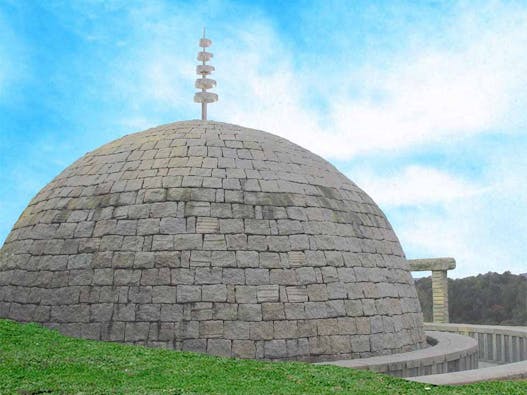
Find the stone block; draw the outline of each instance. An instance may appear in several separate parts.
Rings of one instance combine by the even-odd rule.
[[[241,321],[224,321],[224,330],[225,338],[230,339],[249,339],[250,331],[250,323]]]
[[[214,267],[236,267],[236,263],[235,252],[231,251],[212,251],[211,257],[211,261]]]
[[[153,260],[154,266],[160,268],[175,268],[180,266],[181,262],[181,253],[178,251],[160,251],[162,252],[157,252],[153,254],[154,259]],[[134,266],[136,266],[136,262],[134,262]],[[137,254],[136,259],[137,261]]]
[[[262,303],[262,312],[263,318],[265,321],[274,320],[281,320],[285,319],[284,305],[281,303]]]
[[[213,355],[228,357],[232,356],[231,344],[231,340],[221,339],[209,339],[207,342],[207,353]]]
[[[222,284],[217,284],[213,285],[202,285],[202,301],[219,302],[226,302],[227,298],[227,289],[226,285]]]
[[[141,270],[123,269],[116,269],[114,272],[114,285],[139,285],[139,281],[141,276]]]
[[[174,248],[177,250],[188,250],[201,249],[203,245],[202,234],[179,234],[174,236]]]
[[[244,224],[242,219],[220,219],[219,222],[219,226],[221,233],[225,234],[230,233],[243,233],[244,231]]]
[[[284,321],[274,321],[274,339],[294,339],[298,337],[298,328],[297,321],[282,320]]]
[[[87,304],[81,304],[77,305],[56,305],[52,306],[51,313],[51,320],[57,322],[89,322],[90,318],[90,306]],[[12,306],[10,311],[14,311],[13,306]]]
[[[189,202],[185,204],[185,216],[188,217],[193,216],[200,217],[210,217],[211,209],[210,203],[208,202]]]
[[[228,235],[230,234],[226,235],[225,234],[226,245],[228,250],[240,251],[241,250],[247,249],[247,236],[244,234],[236,234]]]
[[[296,274],[298,283],[302,285],[316,283],[316,277],[314,269],[311,267],[301,267],[296,269],[295,270]]]
[[[205,339],[185,339],[187,340],[183,340],[183,342],[181,346],[181,350],[184,351],[200,352],[203,353],[207,351],[207,340]]]
[[[326,319],[316,320],[317,328],[318,335],[334,335],[339,334],[339,330],[338,323],[337,319],[332,318],[330,319]]]
[[[369,316],[377,314],[377,310],[375,304],[375,300],[373,299],[362,299],[362,306],[363,314],[367,316]]]
[[[272,359],[278,359],[287,357],[287,349],[285,340],[272,340],[264,342],[264,352],[265,358]]]
[[[370,350],[370,343],[369,336],[363,335],[354,335],[350,337],[351,345],[352,352],[356,353],[369,352]]]
[[[272,321],[262,321],[258,322],[250,322],[250,339],[257,340],[268,340],[273,338],[274,326]]]
[[[224,326],[223,321],[219,320],[214,321],[201,321],[199,325],[199,331],[200,337],[205,338],[219,338],[223,337],[224,333]]]
[[[131,252],[116,252],[113,254],[112,265],[115,268],[132,268],[134,265],[135,253]]]
[[[226,320],[237,320],[237,305],[232,303],[214,303],[212,311],[212,315],[213,319]]]
[[[291,302],[306,302],[308,299],[307,289],[306,286],[289,286],[291,287],[286,287],[286,292],[288,301]]]
[[[266,239],[269,251],[284,252],[288,252],[291,248],[290,244],[289,239],[287,236],[268,236]]]
[[[237,303],[257,303],[256,286],[236,286],[235,291],[235,298]]]
[[[160,233],[167,234],[178,234],[185,233],[187,229],[186,228],[186,218],[168,218],[161,218],[160,225],[159,224]]]
[[[332,347],[331,340],[329,336],[316,336],[318,337],[313,337],[309,339],[310,350],[312,354],[317,355],[332,354]]]
[[[259,303],[266,302],[278,302],[279,298],[279,286],[277,285],[260,285],[262,286],[257,286],[257,299]]]
[[[228,269],[223,269],[222,278],[222,282],[225,284],[230,284],[241,285],[245,284],[245,273],[244,269],[236,269],[226,268]]]
[[[128,294],[128,301],[132,303],[142,303],[140,304],[148,303],[152,303],[152,286],[133,286],[129,287]]]
[[[238,267],[245,268],[258,267],[259,265],[259,256],[257,252],[253,251],[237,251],[236,254],[236,262]]]
[[[306,320],[304,321],[298,321],[298,336],[301,337],[310,337],[317,336],[317,330],[316,321],[314,320]]]
[[[269,284],[269,270],[265,269],[245,269],[245,273],[246,283],[248,285],[262,285]]]
[[[270,233],[270,225],[268,220],[246,219],[244,220],[245,228],[245,233],[249,234],[264,235],[269,235]]]
[[[204,268],[200,267],[195,269],[195,284],[218,284],[222,283],[222,268]]]
[[[160,188],[156,189],[150,189],[146,190],[143,201],[146,203],[148,203],[161,202],[166,200],[166,189]]]
[[[182,305],[174,304],[163,304],[161,305],[160,316],[160,321],[170,321],[175,322],[180,321],[183,317],[183,307]]]
[[[203,249],[206,250],[226,250],[227,246],[226,242],[225,235],[219,234],[204,234],[203,239]]]
[[[246,304],[239,304],[238,309],[238,319],[242,321],[262,321],[262,305],[258,304],[252,304],[248,303]]]
[[[297,274],[294,269],[271,269],[270,274],[270,282],[274,284],[285,285],[294,285],[298,284]]]
[[[284,307],[285,317],[288,320],[301,320],[306,319],[305,309],[304,308],[304,304],[302,303],[284,303]]]
[[[136,312],[136,321],[160,321],[160,304],[138,304]]]
[[[184,268],[180,268],[176,269],[172,269],[171,272],[171,283],[174,284],[193,284],[194,282],[194,270],[192,270]]]
[[[93,280],[93,270],[89,269],[85,270],[72,270],[70,271],[69,280],[69,285],[77,286],[86,285],[91,285]]]
[[[268,248],[267,240],[266,236],[249,235],[247,241],[248,249],[258,251],[266,251]]]
[[[176,303],[176,286],[153,286],[152,289],[152,303]]]
[[[276,268],[280,268],[281,266],[280,261],[280,257],[278,253],[270,252],[262,252],[259,254],[260,260],[260,267],[263,268],[270,268],[268,269]]]
[[[201,286],[181,285],[177,285],[177,302],[180,303],[196,302],[201,300]]]
[[[308,285],[307,286],[307,292],[309,300],[310,301],[324,301],[328,300],[328,294],[326,284],[310,284]]]
[[[153,236],[152,245],[152,251],[169,250],[173,250],[174,248],[174,236],[170,235],[155,235]],[[177,247],[176,247],[176,249],[182,249]]]
[[[250,359],[254,359],[256,351],[255,344],[252,340],[233,340],[232,345],[232,355],[237,358]]]
[[[217,218],[209,217],[199,217],[197,218],[196,227],[196,232],[199,233],[218,233],[220,230],[219,220]]]

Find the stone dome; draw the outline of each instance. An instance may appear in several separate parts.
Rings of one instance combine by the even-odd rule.
[[[25,209],[6,240],[0,254],[0,316],[19,321],[38,322],[72,336],[155,346],[247,358],[318,361],[395,353],[422,348],[425,343],[420,306],[403,251],[387,219],[372,199],[328,162],[301,147],[275,135],[230,124],[208,121],[188,121],[169,124],[122,137],[83,156],[42,189]]]

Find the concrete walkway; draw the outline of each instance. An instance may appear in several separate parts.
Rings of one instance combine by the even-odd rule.
[[[412,381],[438,385],[460,385],[484,381],[499,380],[506,380],[527,379],[527,361],[518,362],[479,369],[468,370],[464,371],[443,374],[439,374],[407,378],[408,380]]]

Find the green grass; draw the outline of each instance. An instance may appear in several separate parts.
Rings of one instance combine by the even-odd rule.
[[[39,394],[43,393],[66,394],[77,393],[92,394],[190,394],[194,393],[243,394],[326,394],[330,393],[361,394],[527,394],[527,382],[495,382],[455,387],[435,387],[368,372],[330,366],[319,366],[303,363],[275,363],[214,357],[204,355],[69,338],[34,324],[20,324],[0,319],[0,394]]]

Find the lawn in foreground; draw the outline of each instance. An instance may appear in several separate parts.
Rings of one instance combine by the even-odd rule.
[[[112,393],[139,393],[180,394],[199,393],[254,394],[312,394],[334,393],[357,394],[476,394],[527,394],[527,383],[519,381],[482,383],[456,387],[436,387],[363,371],[331,366],[324,366],[293,362],[277,363],[214,357],[205,355],[69,338],[35,324],[20,324],[0,319],[0,394],[71,393],[101,394]]]

